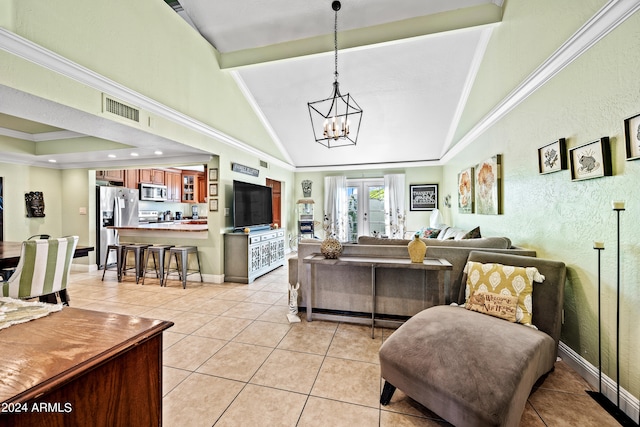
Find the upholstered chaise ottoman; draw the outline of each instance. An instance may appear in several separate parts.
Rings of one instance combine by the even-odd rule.
[[[456,426],[517,426],[519,422],[532,387],[539,378],[552,370],[557,356],[566,269],[564,263],[528,257],[481,252],[471,252],[469,260],[481,263],[497,263],[509,266],[534,267],[546,278],[542,283],[533,283],[533,323],[538,329],[460,307],[446,306],[431,307],[412,317],[386,340],[380,350],[381,375],[386,380],[380,403],[388,404],[396,387],[437,414]]]

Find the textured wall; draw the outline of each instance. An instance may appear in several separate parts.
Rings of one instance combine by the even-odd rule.
[[[620,384],[637,398],[640,387],[640,373],[638,360],[640,287],[639,281],[640,231],[636,225],[640,216],[640,161],[625,161],[623,119],[640,113],[640,81],[637,77],[640,66],[640,15],[636,13],[483,134],[445,167],[444,180],[447,191],[457,195],[457,172],[495,154],[503,154],[502,182],[504,214],[496,216],[458,213],[455,207],[450,212],[455,224],[468,227],[480,225],[483,235],[507,235],[518,245],[536,249],[540,257],[561,260],[567,264],[568,272],[562,341],[597,367],[597,253],[592,247],[594,240],[604,240],[606,248],[602,255],[603,371],[615,380],[616,264],[616,216],[611,207],[611,200],[627,200],[627,210],[622,214],[621,261]],[[489,46],[491,61],[483,61],[481,74],[474,87],[472,97],[487,93],[485,88],[500,86],[501,76],[520,71],[518,64],[527,60],[530,36],[514,35],[519,31],[543,32],[565,21],[575,23],[575,11],[582,10],[583,2],[579,0],[561,2],[509,0],[505,13],[510,22],[521,23],[496,30]],[[613,161],[613,176],[571,183],[569,170],[540,176],[537,167],[537,149],[559,138],[567,138],[568,149],[600,139],[604,136],[610,136]],[[465,112],[466,121],[476,112]]]

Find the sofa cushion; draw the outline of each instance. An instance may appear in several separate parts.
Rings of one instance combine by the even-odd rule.
[[[517,305],[515,311],[515,322],[527,325],[532,325],[533,310],[532,305],[533,281],[543,282],[544,278],[535,267],[524,267],[508,266],[496,263],[483,263],[468,261],[466,268],[467,273],[465,307],[471,309],[477,304],[475,293],[487,293],[517,297]],[[496,315],[500,310],[485,314]]]
[[[426,238],[421,240],[428,246],[440,246],[463,247],[489,248],[502,249],[509,249],[512,247],[511,240],[506,237],[483,237],[485,238],[452,240],[441,240],[438,238]],[[391,245],[406,246],[412,240],[406,239],[386,239],[367,236],[358,236],[358,245]]]

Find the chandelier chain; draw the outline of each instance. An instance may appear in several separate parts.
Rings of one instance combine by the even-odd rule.
[[[336,83],[338,80],[338,47],[337,36],[338,16],[338,12],[336,9],[335,13],[334,26],[334,63],[335,69],[334,73]]]

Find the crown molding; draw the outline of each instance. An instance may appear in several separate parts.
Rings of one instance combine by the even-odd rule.
[[[636,12],[640,9],[640,3],[636,0],[611,0],[590,19],[517,87],[498,104],[465,135],[461,138],[459,142],[443,155],[441,160],[445,163],[452,159],[466,148],[482,134],[561,71]]]
[[[48,132],[33,134],[10,129],[2,127],[0,127],[0,135],[18,139],[36,142],[78,138],[86,136],[86,135],[80,133],[67,130]]]
[[[227,134],[124,86],[66,58],[12,32],[0,27],[0,48],[10,53],[104,93],[109,94],[123,101],[137,106],[149,112],[187,128],[215,139],[224,144],[249,154],[266,160],[287,170],[295,170],[292,165],[253,147]]]

